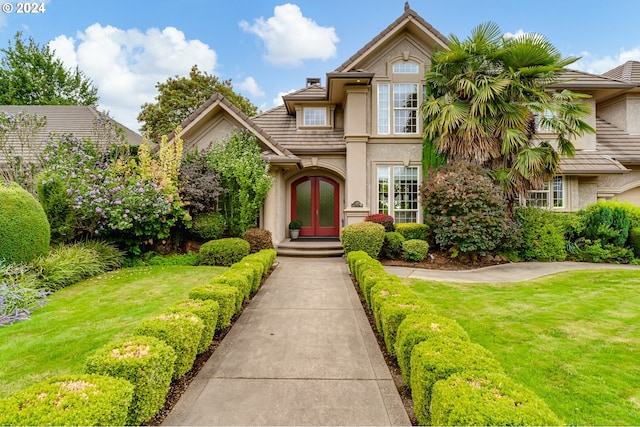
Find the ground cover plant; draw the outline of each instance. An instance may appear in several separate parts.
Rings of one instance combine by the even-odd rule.
[[[218,267],[153,266],[124,269],[101,275],[60,290],[49,296],[47,305],[31,313],[31,319],[0,328],[0,399],[48,377],[81,372],[87,356],[94,351],[127,331],[131,331],[142,319],[166,309],[171,304],[185,299],[192,288],[207,282],[226,269]]]
[[[471,341],[479,344],[491,351],[510,377],[537,393],[567,425],[640,425],[640,396],[637,386],[640,376],[637,359],[640,349],[640,296],[637,291],[640,281],[640,271],[626,270],[568,272],[525,282],[509,284],[471,284],[441,283],[413,280],[410,285],[416,293],[435,306],[438,313],[455,319],[468,332]]]

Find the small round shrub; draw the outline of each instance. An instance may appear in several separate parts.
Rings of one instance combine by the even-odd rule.
[[[395,228],[394,225],[394,218],[387,214],[379,213],[369,215],[365,217],[365,221],[373,222],[379,224],[383,225],[385,228],[385,232],[393,232]]]
[[[385,231],[384,226],[371,222],[362,222],[360,223],[350,224],[343,228],[341,237],[344,250],[346,254],[353,251],[363,251],[376,260],[383,244]]]
[[[217,212],[209,212],[207,213],[203,213],[195,216],[192,221],[192,232],[198,237],[204,240],[215,240],[220,238],[225,230],[226,224],[224,216]]]
[[[205,265],[230,266],[234,263],[238,262],[250,253],[250,245],[247,241],[240,238],[226,238],[224,239],[214,240],[204,243],[200,248],[200,263]]]
[[[204,326],[199,344],[198,345],[197,354],[203,354],[210,346],[214,337],[218,320],[219,306],[216,301],[210,300],[187,299],[173,304],[167,308],[167,312],[172,313],[186,313],[195,315],[202,321]]]
[[[383,244],[380,255],[381,259],[395,259],[401,254],[402,250],[402,243],[406,240],[402,234],[394,231],[395,232],[386,232],[385,235]]]
[[[0,400],[0,425],[35,426],[113,426],[126,425],[128,412],[133,396],[134,386],[125,380],[108,376],[83,374],[55,377],[27,388],[5,399]]]
[[[407,240],[402,243],[402,258],[406,261],[420,262],[424,260],[428,253],[429,249],[429,244],[423,240],[419,240],[414,239],[410,240]]]
[[[193,299],[212,300],[216,301],[219,306],[219,315],[216,330],[219,331],[229,326],[232,318],[237,310],[237,303],[238,299],[242,299],[239,289],[226,284],[214,283],[208,285],[198,286],[189,290],[189,298]]]
[[[133,397],[126,425],[140,425],[150,419],[163,407],[170,385],[176,356],[172,348],[158,339],[153,337],[138,336],[112,342],[107,344],[88,357],[85,366],[85,373],[106,375],[127,380],[134,386]]]
[[[554,426],[563,424],[540,397],[525,387],[516,383],[504,374],[496,373],[490,373],[480,374],[472,372],[465,372],[451,376],[447,380],[438,381],[433,388],[431,404],[431,425],[454,426],[465,425],[488,426],[496,425],[505,426]]]
[[[377,330],[381,335],[383,333],[381,309],[384,304],[390,301],[399,301],[403,302],[415,297],[415,294],[404,284],[398,280],[391,279],[389,280],[381,280],[371,289],[370,302],[371,311],[373,314]]]
[[[629,243],[633,251],[634,255],[636,258],[640,258],[640,227],[636,227],[631,229],[630,228],[629,237]]]
[[[415,239],[422,240],[428,240],[431,234],[429,226],[425,224],[415,223],[400,223],[395,225],[395,231],[401,234],[407,240],[411,240]]]
[[[28,263],[36,258],[45,256],[49,253],[50,237],[50,229],[47,217],[42,207],[32,195],[15,183],[4,184],[0,182],[0,258],[12,263]]]
[[[580,212],[584,226],[584,234],[585,238],[593,241],[600,241],[602,247],[609,244],[621,247],[625,245],[627,241],[631,222],[626,209],[622,206],[618,204],[605,201],[601,201],[594,204],[590,205],[584,210]]]
[[[259,252],[260,250],[267,249],[273,249],[273,245],[272,236],[271,232],[267,230],[259,228],[252,228],[245,231],[243,235],[243,239],[250,243],[250,252],[253,253]]]
[[[522,231],[522,236],[519,247],[519,254],[523,260],[530,261],[563,261],[567,258],[565,239],[565,233],[564,228],[561,224],[563,219],[556,213],[544,209],[533,207],[521,208],[516,211],[516,221],[521,225]]]
[[[430,425],[430,407],[433,386],[438,381],[446,379],[452,375],[466,371],[483,372],[503,372],[502,367],[488,350],[477,344],[468,341],[441,335],[424,341],[415,346],[411,355],[411,383],[412,397],[414,401],[414,411],[421,425]]]

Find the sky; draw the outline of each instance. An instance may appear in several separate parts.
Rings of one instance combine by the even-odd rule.
[[[140,130],[136,119],[142,104],[153,101],[158,93],[155,85],[173,76],[187,76],[193,65],[224,80],[231,79],[234,90],[249,98],[263,112],[282,103],[281,95],[305,87],[306,77],[320,77],[323,85],[327,73],[332,71],[404,13],[404,0],[147,0],[44,0],[28,2],[0,1],[0,48],[7,48],[18,30],[25,39],[31,37],[40,45],[48,44],[68,67],[78,67],[98,87],[99,109],[133,130]],[[563,55],[582,57],[570,67],[599,75],[629,60],[640,60],[640,0],[538,0],[534,2],[511,0],[409,0],[410,7],[445,36],[453,34],[464,40],[477,25],[490,21],[496,22],[504,33],[534,32],[546,36]]]

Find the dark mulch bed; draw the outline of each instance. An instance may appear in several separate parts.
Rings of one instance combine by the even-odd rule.
[[[463,257],[453,258],[445,251],[430,251],[426,259],[421,262],[412,262],[399,259],[391,260],[381,260],[381,264],[389,266],[397,266],[428,269],[447,270],[465,270],[474,269],[507,263],[506,259],[500,256],[495,256],[479,257],[474,260],[469,257]]]

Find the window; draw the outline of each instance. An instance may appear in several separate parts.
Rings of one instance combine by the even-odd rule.
[[[378,134],[389,134],[392,127],[394,134],[416,134],[418,131],[417,119],[418,115],[418,84],[414,83],[401,83],[397,84],[378,84]],[[393,114],[391,117],[390,104],[390,89],[393,88]],[[392,118],[393,124],[391,122]]]
[[[326,126],[326,108],[304,108],[303,117],[303,126]]]
[[[532,206],[544,208],[563,208],[565,204],[564,201],[564,181],[562,176],[557,176],[549,183],[545,183],[543,190],[533,190],[529,192],[526,202],[526,206]]]
[[[419,67],[417,63],[412,62],[408,61],[402,62],[396,62],[392,67],[392,72],[395,74],[419,74]]]
[[[384,213],[393,216],[396,223],[418,222],[419,206],[418,208],[419,172],[418,167],[390,166],[378,166],[377,170],[378,188],[378,213]]]
[[[535,124],[537,132],[538,131],[544,132],[548,132],[552,130],[548,125],[543,123],[543,119],[548,120],[553,119],[555,115],[551,110],[545,109],[543,114],[537,113],[539,112],[534,112]]]

